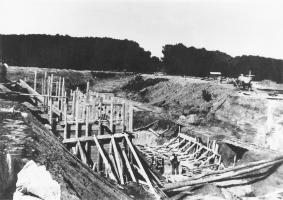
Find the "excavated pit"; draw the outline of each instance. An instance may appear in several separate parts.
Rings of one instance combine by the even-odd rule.
[[[142,80],[138,77],[133,83],[139,86],[137,90],[133,85],[130,87],[126,86],[128,82],[127,77],[117,84],[116,79],[104,80],[103,83],[95,82],[93,87],[97,90],[112,92],[119,96],[145,103],[145,107],[151,108],[151,112],[143,110],[135,113],[135,119],[134,128],[142,127],[155,120],[160,120],[159,124],[151,128],[155,132],[160,133],[167,129],[169,129],[161,135],[157,136],[151,132],[137,132],[134,142],[136,144],[152,146],[160,145],[167,141],[171,138],[176,136],[179,130],[177,124],[181,122],[182,126],[181,132],[190,134],[199,138],[201,142],[205,144],[207,139],[207,135],[216,140],[219,145],[219,153],[222,155],[224,166],[230,166],[256,161],[267,158],[271,155],[270,152],[249,150],[241,145],[234,145],[224,142],[225,139],[236,139],[244,142],[253,143],[265,148],[269,148],[279,152],[283,150],[281,145],[283,141],[282,137],[283,125],[282,117],[283,111],[283,101],[270,99],[260,93],[247,94],[239,93],[229,85],[221,85],[216,83],[187,78],[182,80],[177,78],[171,79],[168,77],[156,80],[146,82],[148,77],[145,75]],[[275,166],[268,175],[256,182],[252,183],[245,187],[235,187],[231,189],[230,193],[236,194],[246,190],[240,197],[259,196],[282,187],[283,183],[282,170],[281,166]],[[208,186],[209,189],[202,189],[204,192],[215,191]],[[6,164],[1,167],[6,171],[10,167]],[[6,155],[1,157],[4,163],[8,160]],[[180,122],[180,116],[184,116]]]

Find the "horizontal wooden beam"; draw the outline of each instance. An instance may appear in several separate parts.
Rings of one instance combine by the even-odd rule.
[[[95,120],[89,120],[88,123],[91,124],[97,123],[99,120],[97,119]],[[67,123],[70,124],[75,124],[76,122],[77,121],[70,119],[72,120],[68,120]],[[80,124],[85,124],[86,122],[85,120],[79,119],[78,122]],[[62,121],[57,124],[61,125],[65,125],[65,123],[66,122]],[[123,121],[119,119],[120,120],[116,120],[114,119],[113,121],[115,126],[115,122],[119,122]],[[107,120],[101,120],[101,123],[105,123],[109,121]]]
[[[64,138],[63,143],[67,144],[65,143],[75,143],[79,141],[81,142],[92,141],[93,141],[93,136],[85,136],[77,138],[71,138],[65,139]],[[118,134],[110,135],[98,135],[95,137],[99,140],[106,140],[110,139],[109,140],[114,136],[115,139],[123,138],[126,135],[119,133]]]
[[[88,132],[98,131],[99,129],[99,125],[96,125],[92,124],[93,125],[90,125],[88,130],[90,131]],[[116,134],[117,133],[122,133],[122,126],[116,126],[114,130]],[[56,128],[56,130],[54,131],[58,132],[62,132],[64,131],[64,127],[63,127],[59,125],[57,125]],[[68,127],[68,131],[76,131],[76,125],[69,125]],[[86,131],[86,125],[82,125],[79,127],[79,131]]]

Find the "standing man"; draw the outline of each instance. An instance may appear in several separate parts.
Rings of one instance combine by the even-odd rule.
[[[176,154],[174,152],[170,158],[170,160],[172,167],[172,173],[173,175],[178,174],[179,174],[179,166],[180,162]]]

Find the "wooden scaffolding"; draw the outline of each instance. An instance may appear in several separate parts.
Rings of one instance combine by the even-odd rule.
[[[78,89],[67,91],[64,78],[45,74],[41,81],[41,88],[37,84],[37,76],[35,72],[35,77],[33,87],[29,86],[25,81],[20,80],[21,86],[26,88],[30,94],[35,95],[42,105],[46,113],[52,131],[60,135],[65,146],[84,163],[100,174],[120,183],[124,184],[130,181],[139,183],[144,185],[158,198],[167,197],[159,188],[161,182],[151,169],[146,167],[135,146],[132,142],[133,134],[133,117],[134,107],[131,102],[116,97],[112,94],[103,94],[89,91],[89,82],[84,93]]]

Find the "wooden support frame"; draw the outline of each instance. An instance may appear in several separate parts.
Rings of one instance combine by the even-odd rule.
[[[99,142],[96,137],[97,136],[93,136],[93,139],[96,145],[100,155],[102,158],[105,164],[106,170],[107,170],[110,177],[112,179],[116,181],[117,181],[117,180],[111,169],[111,165],[110,165],[108,160],[105,155],[101,147]]]
[[[72,109],[69,109],[68,100],[65,88],[65,81],[63,77],[55,78],[52,73],[50,77],[46,75],[42,83],[41,95],[38,94],[39,98],[47,96],[46,100],[49,106],[49,120],[52,124],[52,119],[53,115],[61,121],[57,125],[62,127],[58,133],[63,133],[63,143],[66,144],[68,149],[72,148],[74,152],[84,163],[93,167],[97,166],[98,171],[102,171],[104,164],[106,171],[110,178],[124,185],[129,180],[136,182],[138,181],[134,167],[138,169],[145,182],[149,187],[151,192],[158,198],[160,198],[152,184],[158,183],[158,178],[153,175],[150,171],[146,171],[129,137],[125,131],[133,132],[133,120],[134,108],[132,103],[121,101],[112,96],[106,95],[96,94],[97,97],[93,99],[89,91],[89,82],[87,85],[87,94],[83,94],[78,90],[71,92],[72,98]],[[90,154],[91,148],[95,145],[99,156],[97,162],[92,162]],[[92,123],[98,124],[99,128],[98,135],[92,129]],[[106,144],[110,144],[109,156],[106,149],[104,149]],[[116,131],[118,126],[122,127],[121,133]],[[105,128],[110,130],[108,134],[102,132]],[[85,126],[85,134],[82,134],[83,129],[78,127]],[[75,135],[71,132],[74,125],[75,127]],[[121,143],[124,143],[124,147],[121,147]],[[105,118],[102,114],[107,116]],[[83,101],[83,107],[81,104]],[[102,106],[104,110],[102,111]]]
[[[124,180],[122,168],[122,166],[121,162],[122,162],[119,157],[121,156],[119,155],[115,140],[113,136],[111,138],[111,143],[113,147],[115,160],[116,160],[116,163],[118,170],[120,181],[121,184],[124,184],[125,183]]]
[[[144,169],[142,164],[139,159],[138,156],[133,147],[132,144],[127,135],[125,135],[125,138],[127,142],[127,144],[129,147],[135,159],[142,174],[144,178],[152,193],[159,199],[160,197],[155,190]]]

